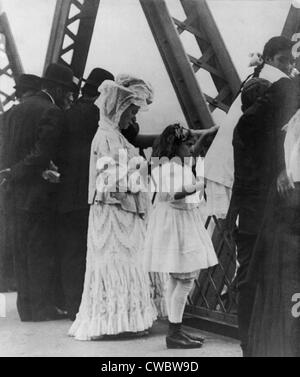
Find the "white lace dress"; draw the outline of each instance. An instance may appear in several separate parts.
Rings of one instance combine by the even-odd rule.
[[[154,206],[151,212],[144,245],[145,259],[145,267],[148,271],[164,273],[170,273],[187,274],[214,266],[219,263],[218,262],[211,239],[203,224],[199,208],[200,201],[199,192],[187,197],[179,200],[174,200],[174,193],[181,190],[184,184],[187,185],[192,183],[194,177],[191,168],[187,166],[182,166],[173,162],[166,162],[161,166],[155,168],[152,172],[152,177],[158,192],[156,196]]]
[[[114,335],[126,332],[139,332],[150,328],[157,317],[157,312],[151,292],[151,284],[153,293],[153,286],[156,282],[155,277],[151,283],[148,273],[144,270],[142,249],[145,233],[145,221],[142,217],[145,213],[147,199],[142,197],[142,193],[131,194],[123,193],[120,197],[107,190],[101,193],[96,190],[97,181],[101,183],[101,175],[109,174],[109,169],[104,173],[97,165],[100,156],[109,156],[115,159],[120,149],[126,150],[130,158],[138,154],[132,145],[125,139],[114,125],[102,121],[92,144],[90,171],[90,212],[88,234],[87,262],[83,296],[79,312],[68,334],[79,340],[90,340],[106,335]]]

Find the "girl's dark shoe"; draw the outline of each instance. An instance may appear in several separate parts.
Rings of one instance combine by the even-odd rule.
[[[202,346],[202,342],[197,341],[193,340],[186,335],[181,329],[182,324],[180,323],[173,323],[169,322],[168,337],[167,335],[166,340],[167,348],[183,348],[187,349],[192,348],[201,348]]]
[[[197,341],[203,344],[205,342],[205,338],[203,338],[203,337],[188,333],[183,330],[180,331],[188,338],[194,341]]]
[[[203,347],[201,342],[194,341],[188,338],[180,332],[177,333],[166,337],[166,344],[168,349],[186,349],[199,348]]]

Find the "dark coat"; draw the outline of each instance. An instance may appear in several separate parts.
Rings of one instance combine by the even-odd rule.
[[[0,170],[7,168],[6,157],[7,159],[5,147],[6,141],[5,142],[6,134],[6,122],[7,116],[10,111],[12,111],[12,107],[11,109],[1,114],[0,115]],[[7,209],[7,188],[7,184],[3,184],[0,188],[0,209],[4,211],[8,210]],[[2,182],[2,177],[1,180]]]
[[[300,276],[299,272],[300,262],[300,183],[295,181],[295,189],[291,191],[284,197],[277,192],[276,181],[279,173],[285,168],[284,157],[284,139],[285,133],[281,131],[281,127],[289,121],[283,112],[283,104],[287,105],[288,98],[283,98],[276,104],[282,109],[279,113],[278,117],[282,116],[282,123],[274,123],[278,127],[271,135],[268,145],[268,158],[264,159],[264,164],[269,164],[270,180],[270,189],[265,203],[264,214],[253,252],[247,278],[247,285],[254,293],[255,300],[253,306],[251,324],[249,334],[248,357],[300,357],[299,341],[300,331],[300,325],[299,318],[294,318],[291,312],[293,304],[291,300],[294,294],[300,291]],[[295,109],[289,108],[293,114]],[[293,95],[291,91],[286,96]],[[297,100],[297,94],[293,98]]]
[[[285,168],[284,147],[284,143],[285,133],[282,129],[296,112],[298,105],[297,88],[294,82],[291,80],[283,78],[275,83],[266,91],[265,95],[246,111],[240,119],[235,129],[233,139],[235,172],[235,176],[232,199],[232,205],[240,216],[239,226],[240,230],[250,233],[257,233],[263,213],[266,199],[271,186],[281,171]]]
[[[58,209],[61,213],[65,213],[88,208],[88,195],[89,173],[90,149],[93,138],[97,130],[100,116],[99,113],[99,108],[95,105],[81,98],[73,105],[71,109],[66,112],[66,125],[62,139],[58,163],[59,171],[61,174],[61,182],[59,186],[58,201]]]
[[[7,198],[7,185],[1,185],[0,190],[0,292],[6,292],[10,289],[16,284],[13,283],[14,275],[13,250],[14,243],[16,236],[13,226],[13,219],[10,215],[10,207]],[[3,152],[4,145],[4,131],[7,113],[12,110],[8,110],[8,111],[0,115],[0,169],[4,169],[4,164],[5,156]]]
[[[64,125],[64,112],[53,103],[47,94],[40,92],[40,93],[27,99],[26,101],[14,107],[5,116],[4,128],[3,133],[2,159],[1,164],[3,168],[11,168],[10,191],[14,199],[16,208],[32,212],[43,212],[54,208],[54,193],[57,189],[55,184],[51,184],[42,178],[42,174],[49,166],[51,160],[55,161],[57,157],[58,146],[62,133]]]
[[[8,164],[9,157],[7,153],[8,152],[7,147],[7,143],[10,141],[8,140],[9,134],[9,126],[7,123],[10,116],[10,113],[14,110],[16,106],[15,105],[5,112],[1,114],[0,115],[0,170],[7,168]]]

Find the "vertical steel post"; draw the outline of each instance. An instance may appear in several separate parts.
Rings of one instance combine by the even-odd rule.
[[[66,64],[72,68],[75,76],[79,79],[83,77],[84,72],[95,23],[100,2],[100,0],[57,0],[53,21],[51,33],[46,57],[44,71],[51,62],[57,62]],[[79,23],[77,31],[75,32],[70,29],[74,24]],[[72,16],[70,14],[72,6],[78,12]],[[64,46],[67,36],[71,41],[68,46]],[[68,63],[67,54],[71,54],[71,58]]]

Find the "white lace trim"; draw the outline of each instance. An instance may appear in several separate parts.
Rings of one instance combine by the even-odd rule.
[[[157,313],[154,304],[150,298],[149,281],[146,274],[144,274],[138,266],[128,266],[115,260],[108,264],[99,266],[100,270],[92,272],[89,277],[89,281],[85,281],[85,289],[79,313],[68,334],[79,340],[88,340],[105,335],[114,335],[125,332],[136,332],[143,331],[150,328],[157,317]]]

